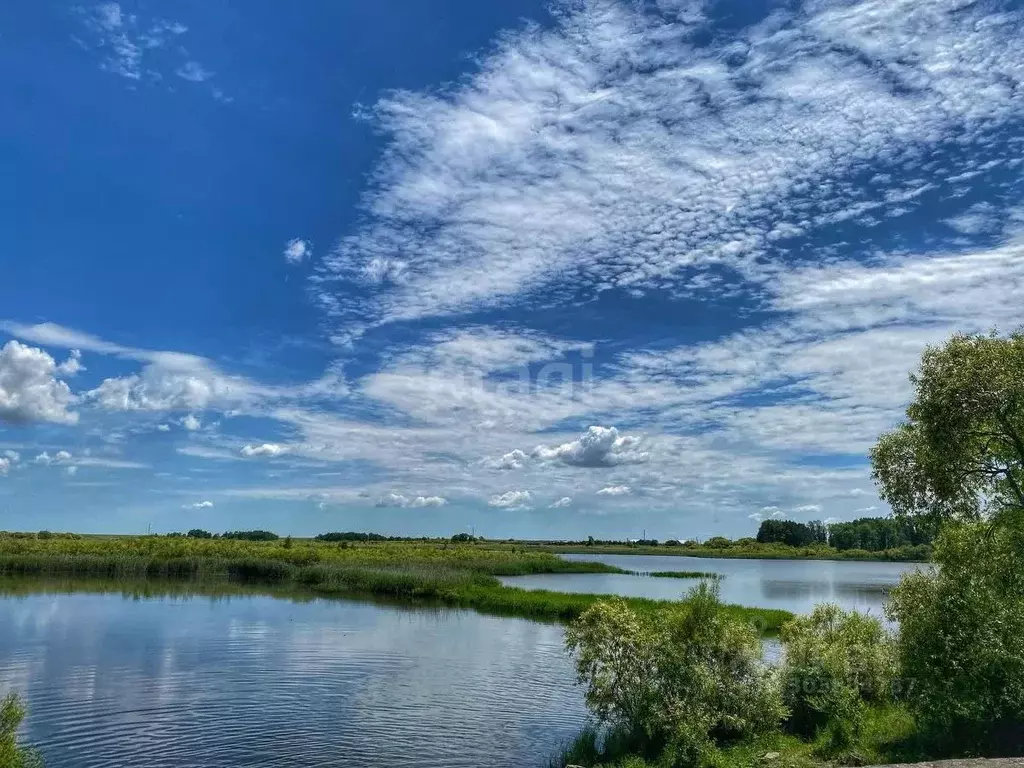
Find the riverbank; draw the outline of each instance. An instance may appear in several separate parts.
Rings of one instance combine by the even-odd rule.
[[[830,547],[790,547],[783,545],[737,545],[729,547],[673,546],[592,545],[529,544],[524,542],[524,547],[533,551],[560,554],[596,555],[601,554],[628,555],[645,555],[708,558],[794,560],[820,560],[886,562],[927,562],[930,557],[930,547],[905,547],[874,552],[863,550],[840,550]]]
[[[188,584],[274,586],[322,597],[369,598],[410,605],[442,605],[499,615],[570,622],[595,602],[612,596],[523,589],[502,584],[497,577],[549,573],[629,573],[621,569],[599,563],[566,561],[550,553],[508,548],[490,549],[478,544],[382,543],[339,544],[173,539],[158,537],[47,539],[0,539],[0,575],[11,577],[56,577],[107,582],[172,581]],[[727,608],[732,615],[754,625],[764,635],[775,635],[793,615],[786,611],[732,605]],[[625,598],[634,609],[645,613],[666,608],[673,601]]]

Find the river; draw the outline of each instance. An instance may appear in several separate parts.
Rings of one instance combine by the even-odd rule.
[[[848,609],[855,609],[884,619],[883,610],[889,589],[896,584],[903,573],[925,567],[920,564],[864,561],[782,560],[762,560],[727,558],[700,558],[680,556],[614,555],[569,555],[565,559],[597,561],[638,572],[674,571],[709,572],[723,576],[718,582],[722,601],[743,605],[787,610],[796,613],[807,613],[819,602],[835,602]],[[590,573],[586,574],[545,574],[503,578],[504,583],[525,588],[584,593],[614,594],[661,599],[677,599],[696,584],[696,580],[617,574]]]
[[[457,610],[411,609],[340,600],[297,601],[258,594],[227,597],[125,597],[118,593],[47,593],[20,588],[17,595],[0,595],[0,694],[16,689],[30,705],[26,737],[40,747],[48,768],[108,768],[115,765],[155,768],[248,768],[256,766],[435,767],[539,768],[585,724],[586,712],[563,647],[561,626]],[[722,572],[721,589],[725,601],[801,612],[826,599],[879,614],[886,590],[912,565],[862,562],[717,560],[676,557],[586,556],[634,570],[694,570]],[[695,581],[612,574],[559,575],[509,578],[506,582],[521,586],[671,598],[680,596]]]

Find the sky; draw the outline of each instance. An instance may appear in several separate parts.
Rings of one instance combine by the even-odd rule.
[[[420,536],[470,531],[493,538],[697,538],[752,535],[763,518],[843,520],[889,513],[872,483],[867,455],[878,434],[898,423],[913,391],[908,377],[925,347],[962,331],[1010,330],[1024,321],[1024,6],[995,0],[816,0],[812,2],[641,0],[303,2],[299,8],[265,1],[39,2],[0,5],[0,160],[0,529],[130,533],[265,528],[292,535],[354,529]]]

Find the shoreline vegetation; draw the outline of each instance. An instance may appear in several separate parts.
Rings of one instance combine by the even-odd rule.
[[[192,585],[227,585],[275,588],[322,598],[381,599],[393,604],[474,609],[482,613],[563,622],[571,622],[596,603],[612,596],[523,589],[502,584],[498,577],[550,573],[631,573],[606,564],[563,560],[553,554],[529,548],[476,542],[312,541],[151,536],[134,537],[51,535],[41,538],[0,534],[0,577],[73,579],[81,587],[94,580],[101,583],[175,582]],[[762,635],[776,635],[793,615],[786,611],[729,605],[726,609],[732,617],[750,624]],[[639,613],[652,615],[680,601],[628,598],[628,605]],[[702,578],[694,573],[685,578]]]
[[[622,543],[599,545],[522,542],[525,547],[554,554],[595,555],[635,555],[734,559],[829,560],[842,561],[846,560],[876,562],[928,562],[931,554],[931,547],[903,547],[877,551],[855,550],[840,550],[825,546],[797,547],[785,545],[737,544],[727,547],[644,545]]]

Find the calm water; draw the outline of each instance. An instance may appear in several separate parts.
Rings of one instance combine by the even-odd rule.
[[[922,567],[918,564],[877,562],[790,560],[753,560],[631,555],[564,555],[565,559],[599,561],[633,571],[690,571],[713,572],[725,576],[719,582],[722,598],[725,602],[758,607],[785,609],[796,613],[807,613],[819,602],[834,602],[884,618],[882,612],[888,589],[897,583],[902,573]],[[602,593],[675,600],[696,584],[696,580],[612,574],[543,574],[502,579],[506,584],[533,589],[546,589],[565,592]]]
[[[81,594],[0,597],[0,693],[17,689],[31,705],[27,736],[41,748],[48,768],[176,767],[327,766],[542,767],[558,745],[576,734],[587,717],[579,688],[575,687],[558,626],[458,611],[430,612],[340,601],[294,602],[269,597],[124,599],[121,595]]]

